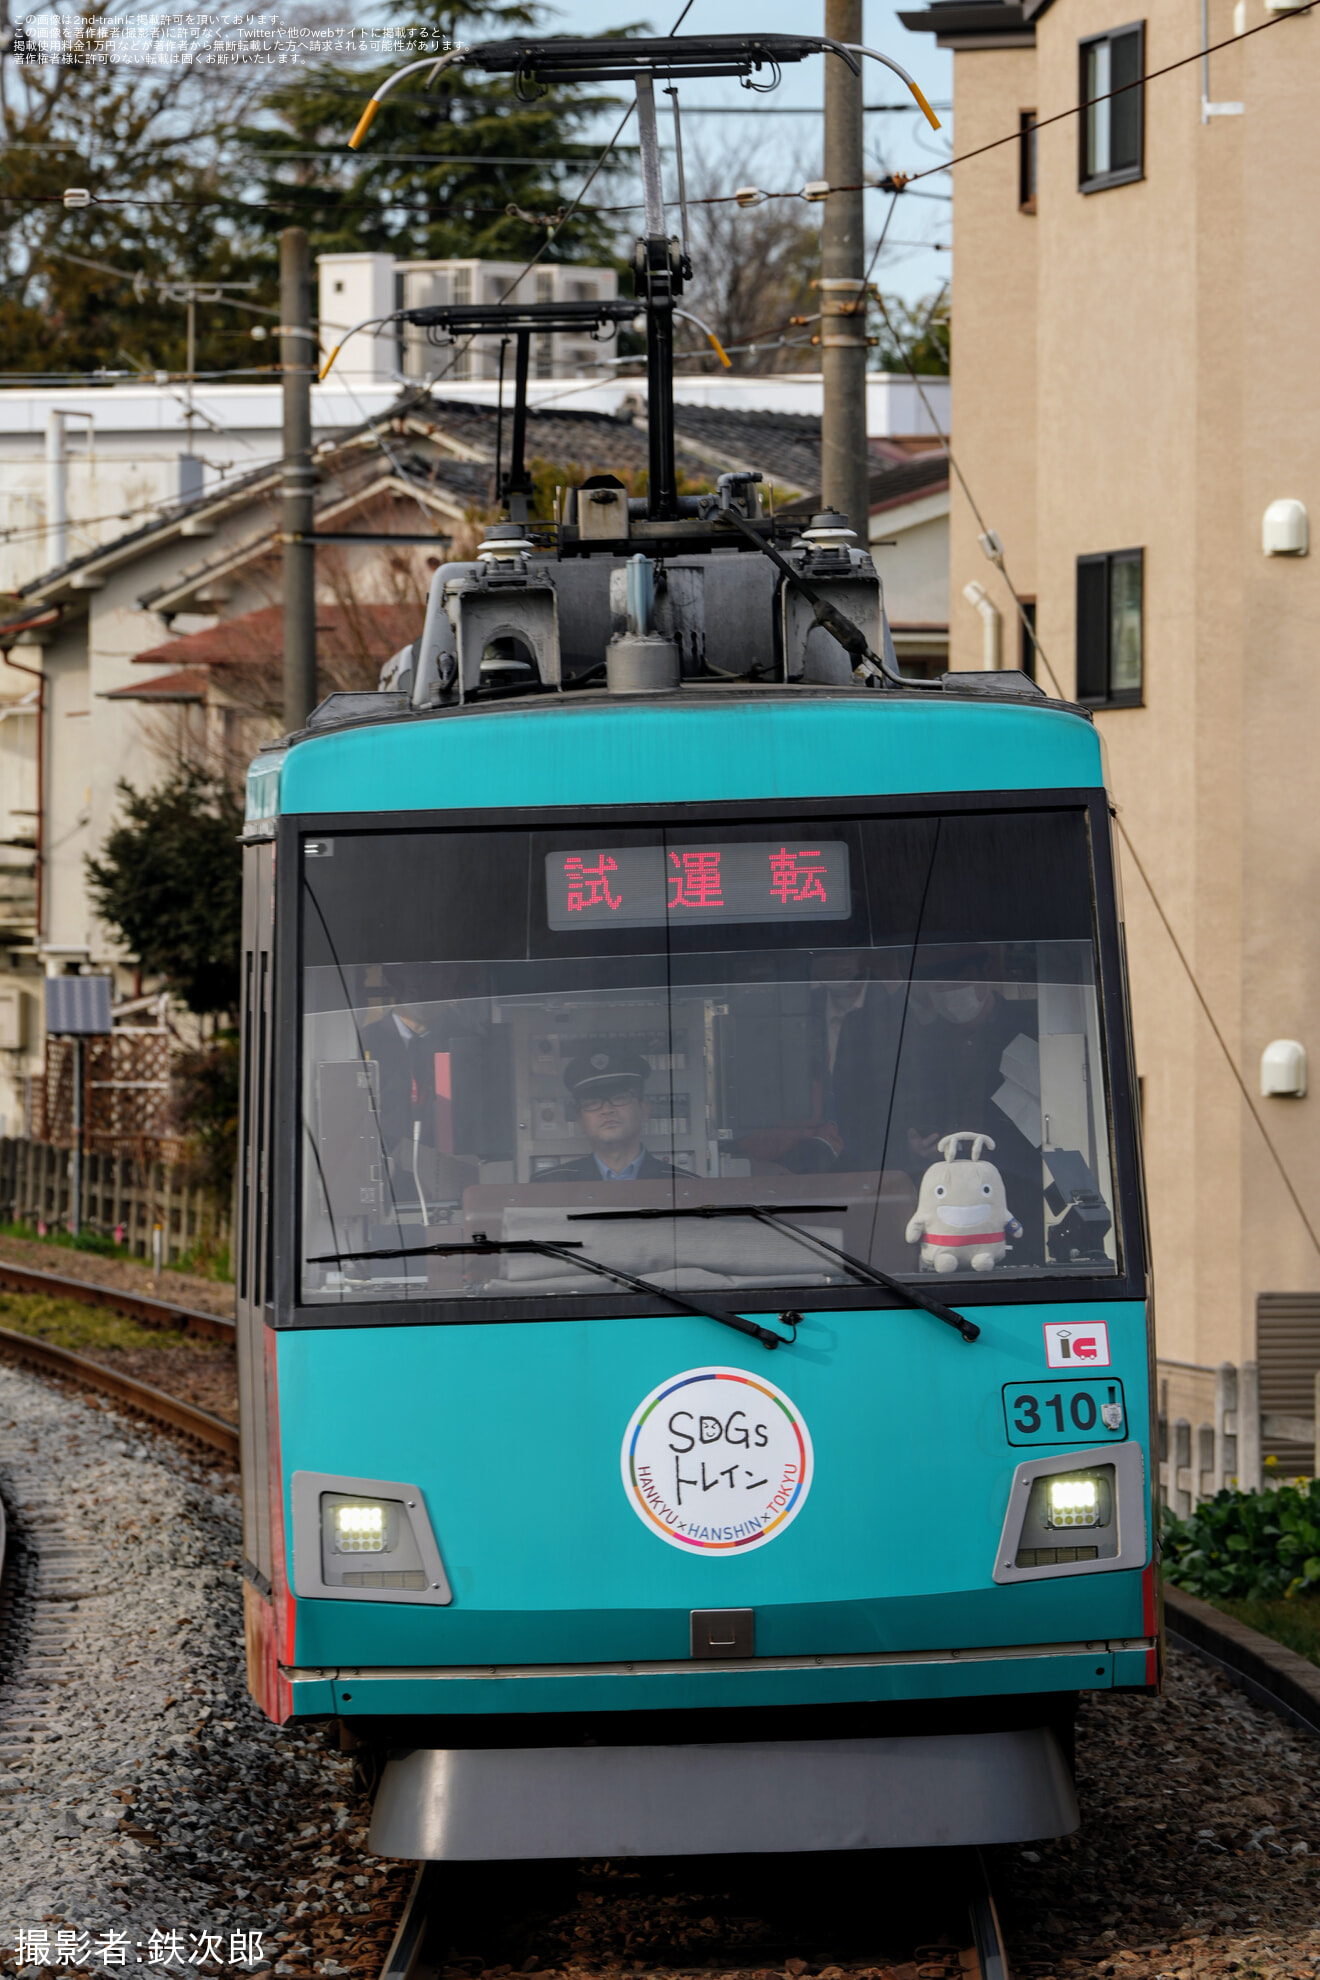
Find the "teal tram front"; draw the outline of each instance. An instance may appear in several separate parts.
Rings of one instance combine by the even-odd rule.
[[[541,682],[509,692],[500,665],[446,705],[331,703],[254,767],[246,852],[246,1094],[240,1277],[248,1663],[253,1692],[272,1719],[327,1718],[383,1760],[374,1847],[403,1856],[486,1857],[989,1841],[1064,1831],[1077,1819],[1066,1758],[1077,1694],[1159,1682],[1153,1546],[1149,1289],[1119,902],[1099,740],[1086,713],[1041,698],[1021,676],[946,676],[941,692],[692,677],[662,696]]]
[[[519,373],[506,512],[474,557],[436,570],[419,636],[384,668],[380,693],[334,695],[252,766],[245,854],[243,1152],[237,1253],[248,1673],[271,1719],[329,1720],[378,1780],[371,1844],[382,1855],[455,1860],[847,1849],[1000,1842],[1067,1832],[1078,1820],[1069,1756],[1079,1694],[1159,1685],[1149,1275],[1122,923],[1101,745],[1091,719],[1012,671],[906,681],[895,662],[877,569],[842,515],[767,516],[756,474],[726,473],[708,496],[677,493],[672,426],[672,317],[691,265],[665,230],[652,83],[675,72],[744,74],[819,50],[855,65],[861,53],[813,37],[692,37],[674,42],[486,44],[445,57],[528,76],[597,73],[608,55],[634,77],[648,202],[633,302],[434,307],[400,314],[432,335],[509,334]],[[647,317],[651,468],[644,500],[603,474],[568,492],[553,525],[530,522],[523,415],[529,341],[576,312],[600,336],[638,309]]]

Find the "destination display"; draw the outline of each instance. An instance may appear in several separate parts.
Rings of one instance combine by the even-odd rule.
[[[760,922],[793,919],[845,920],[852,914],[848,844],[819,837],[678,847],[610,847],[551,853],[545,857],[549,928],[561,932],[597,925],[637,928],[699,922]]]

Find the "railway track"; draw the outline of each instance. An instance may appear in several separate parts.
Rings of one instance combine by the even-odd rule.
[[[232,1319],[77,1277],[46,1272],[0,1258],[0,1289],[68,1298],[121,1313],[143,1323],[196,1337],[235,1342],[236,1330]]]
[[[713,1968],[769,1980],[780,1973],[846,1980],[858,1969],[888,1968],[893,1980],[1010,1980],[997,1910],[980,1851],[957,1849],[760,1858],[728,1856],[580,1863],[421,1864],[379,1980],[454,1980],[477,1970],[551,1975],[568,1964],[614,1965],[670,1980]]]
[[[28,1335],[0,1327],[0,1357],[100,1392],[157,1426],[181,1435],[236,1464],[239,1456],[239,1431],[224,1419],[75,1352]],[[146,1325],[197,1338],[235,1343],[234,1321],[145,1295],[70,1276],[48,1273],[0,1259],[0,1288],[28,1293],[36,1292],[118,1312]]]

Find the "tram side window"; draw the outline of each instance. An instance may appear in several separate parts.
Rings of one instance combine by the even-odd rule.
[[[306,862],[302,1178],[305,1301],[540,1299],[611,1291],[610,1267],[675,1288],[843,1287],[849,1276],[819,1246],[741,1220],[740,1204],[796,1204],[802,1228],[890,1273],[1113,1274],[1119,1253],[1093,940],[1090,865],[1083,814],[1025,812],[760,824],[646,832],[362,835]],[[707,1223],[667,1213],[714,1203],[731,1214]],[[589,1225],[569,1220],[598,1207],[639,1213]]]

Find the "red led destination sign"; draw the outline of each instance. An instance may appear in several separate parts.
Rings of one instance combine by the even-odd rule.
[[[808,837],[675,848],[605,848],[553,853],[545,856],[548,916],[550,928],[565,931],[591,926],[644,927],[669,923],[778,921],[788,919],[846,919],[852,914],[847,843]]]

